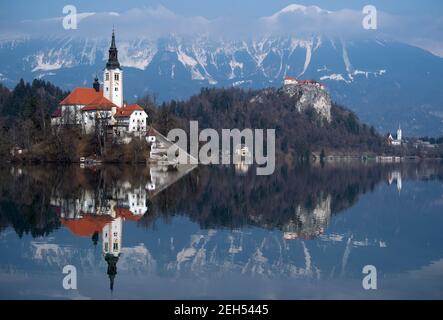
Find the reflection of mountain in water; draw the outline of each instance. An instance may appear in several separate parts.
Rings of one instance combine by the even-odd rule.
[[[283,226],[284,236],[284,240],[293,240],[298,238],[311,239],[322,234],[327,225],[328,225],[331,214],[331,196],[329,195],[324,198],[320,198],[317,204],[312,210],[308,210],[299,205],[296,209],[295,214],[295,218],[290,220]]]
[[[373,190],[380,182],[395,183],[401,190],[401,181],[409,179],[427,179],[431,177],[442,179],[443,169],[438,165],[427,164],[419,165],[364,165],[357,163],[344,165],[328,165],[323,168],[310,167],[280,168],[271,176],[256,176],[253,169],[240,175],[231,167],[223,167],[213,168],[203,167],[193,172],[182,182],[171,186],[167,192],[161,194],[152,201],[152,209],[149,219],[142,219],[142,223],[148,224],[155,220],[155,216],[167,217],[184,214],[205,228],[240,228],[246,226],[256,226],[268,229],[276,228],[287,232],[286,236],[290,239],[299,237],[309,239],[322,234],[329,222],[331,216],[348,208],[356,203],[360,195]]]
[[[323,245],[339,242],[346,246],[342,258],[342,265],[346,266],[349,249],[358,246],[386,247],[384,239],[361,239],[325,232],[336,214],[354,205],[361,194],[372,191],[378,183],[394,184],[400,189],[404,181],[411,179],[443,179],[443,167],[429,165],[390,165],[378,166],[354,164],[347,167],[327,165],[323,168],[306,167],[289,169],[281,168],[273,176],[254,176],[255,170],[243,171],[241,177],[233,167],[201,167],[178,179],[178,175],[168,178],[168,173],[147,168],[125,168],[105,167],[94,170],[82,170],[71,167],[62,171],[33,168],[3,172],[0,187],[0,220],[2,229],[11,226],[20,234],[44,235],[63,225],[78,237],[91,237],[91,243],[102,243],[102,263],[106,263],[106,270],[112,289],[118,268],[143,273],[156,271],[166,274],[192,271],[197,274],[211,272],[221,273],[225,272],[319,276],[321,261],[314,262],[310,242],[286,240],[317,238]],[[82,257],[82,264],[92,267],[93,247],[80,249],[37,240],[32,242],[33,256],[37,261],[48,257],[47,263],[62,264],[69,261],[68,257]],[[209,230],[195,231],[165,230],[159,238],[125,245],[125,239],[149,237],[149,233],[142,228],[131,228],[132,233],[122,231],[126,220],[136,221],[138,226],[151,227],[160,218],[166,221],[179,219],[182,214]],[[259,227],[252,237],[248,227]],[[190,222],[182,221],[183,228],[190,228]]]

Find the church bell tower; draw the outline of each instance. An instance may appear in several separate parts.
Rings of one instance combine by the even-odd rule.
[[[104,258],[108,265],[107,272],[110,282],[110,290],[113,291],[115,277],[117,273],[117,263],[119,259],[121,251],[122,245],[122,218],[120,217],[115,218],[114,215],[114,219],[103,227],[102,232],[102,250]]]
[[[103,93],[104,97],[112,102],[119,107],[123,107],[123,71],[118,60],[118,51],[116,47],[115,40],[115,34],[113,29],[112,36],[111,45],[109,49],[109,56],[104,73],[103,84],[104,82]]]

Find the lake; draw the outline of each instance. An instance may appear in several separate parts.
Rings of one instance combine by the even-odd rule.
[[[418,299],[443,299],[443,165],[431,162],[404,164],[378,164],[351,162],[303,166],[279,166],[271,176],[258,176],[247,165],[184,167],[172,172],[159,167],[135,166],[62,167],[54,166],[0,166],[0,299]],[[365,289],[363,283],[367,274],[362,272],[365,266],[373,266],[375,270],[376,288]]]

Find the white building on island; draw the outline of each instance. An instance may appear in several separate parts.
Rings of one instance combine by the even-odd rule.
[[[143,108],[136,104],[126,105],[125,104],[124,108],[119,108],[114,115],[115,122],[114,125],[114,133],[116,136],[124,141],[129,140],[134,136],[142,137],[142,135],[146,135],[147,131],[147,115]]]
[[[395,140],[392,135],[393,134],[388,133],[387,140],[389,145],[397,146],[401,146],[402,142],[402,131],[400,126],[399,124],[399,128],[397,130],[397,135]]]
[[[54,126],[81,126],[86,134],[93,133],[96,129],[98,125],[103,125],[114,130],[109,130],[122,142],[126,143],[131,141],[132,137],[137,136],[146,136],[148,115],[143,108],[136,104],[132,104],[128,105],[124,103],[123,90],[123,71],[118,60],[118,51],[116,47],[114,30],[113,30],[109,56],[103,74],[103,88],[101,88],[98,78],[96,77],[91,88],[75,88],[64,100],[60,102],[59,106],[52,115],[50,123]]]

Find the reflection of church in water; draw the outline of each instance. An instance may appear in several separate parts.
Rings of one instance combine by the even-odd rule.
[[[398,192],[400,193],[402,188],[402,176],[400,171],[399,170],[395,170],[391,172],[390,172],[388,176],[388,181],[389,185],[392,185],[395,181],[397,188]]]
[[[57,194],[53,194],[51,198],[51,205],[59,216],[60,222],[76,236],[81,237],[90,237],[96,246],[101,234],[103,259],[107,262],[107,271],[110,281],[110,289],[113,290],[114,280],[117,273],[117,264],[122,251],[123,239],[123,225],[125,221],[138,221],[148,212],[149,200],[167,188],[196,167],[184,165],[172,172],[168,171],[166,167],[157,165],[149,168],[150,180],[141,182],[136,186],[127,181],[119,181],[108,188],[102,186],[98,189],[82,188],[77,191],[75,197],[68,197]]]
[[[123,222],[127,220],[134,221],[140,220],[147,211],[147,193],[144,187],[133,188],[129,182],[124,182],[118,187],[113,188],[110,195],[103,195],[103,190],[97,191],[90,189],[82,189],[78,198],[61,198],[56,196],[51,198],[51,204],[60,218],[60,222],[76,236],[81,237],[90,237],[96,246],[101,233],[103,259],[107,262],[107,271],[110,281],[110,289],[113,290],[115,277],[117,273],[117,263],[121,254],[123,233]]]

